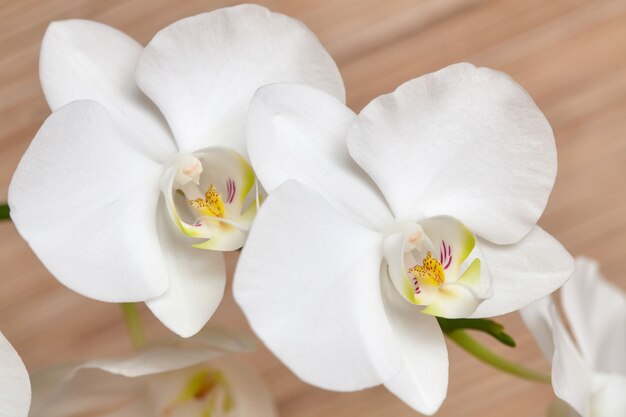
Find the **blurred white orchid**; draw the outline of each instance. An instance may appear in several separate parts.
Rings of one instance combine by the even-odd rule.
[[[405,83],[394,92],[375,99],[357,116],[338,99],[308,86],[285,83],[261,88],[251,103],[248,124],[248,153],[260,181],[270,195],[259,213],[241,256],[234,281],[234,293],[255,332],[287,366],[308,383],[338,391],[356,390],[382,383],[413,408],[427,415],[436,412],[446,395],[449,364],[443,335],[434,315],[450,318],[495,316],[514,311],[556,290],[572,274],[573,260],[559,243],[535,224],[545,208],[556,174],[556,149],[550,125],[526,92],[506,74],[459,63]]]
[[[209,328],[188,339],[178,339],[155,343],[125,358],[93,360],[79,364],[62,365],[34,373],[32,377],[33,387],[33,402],[30,417],[77,417],[81,416],[118,417],[150,417],[154,416],[173,417],[276,417],[277,413],[269,392],[260,378],[252,369],[231,357],[233,353],[250,351],[254,344],[241,335]]]
[[[551,416],[616,417],[626,416],[626,298],[621,290],[610,283],[601,275],[597,262],[584,258],[577,258],[574,276],[561,288],[561,299],[563,310],[573,334],[574,341],[561,319],[552,299],[547,297],[521,310],[522,316],[548,360],[552,362],[552,383],[556,395],[574,408],[554,407]]]
[[[23,362],[8,340],[7,340],[0,331],[0,417],[25,417],[28,415],[31,397],[31,388],[28,374]]]
[[[109,26],[90,21],[70,20],[50,24],[41,47],[40,76],[45,96],[53,112],[40,129],[18,167],[8,191],[11,214],[16,227],[48,269],[66,286],[88,297],[110,302],[145,301],[154,314],[169,328],[183,337],[196,333],[213,314],[222,297],[226,280],[222,252],[241,248],[257,207],[254,174],[246,161],[245,122],[248,105],[256,89],[271,82],[288,81],[307,83],[344,101],[344,88],[336,65],[315,36],[301,22],[254,5],[241,5],[183,19],[161,30],[144,49],[131,38]]]

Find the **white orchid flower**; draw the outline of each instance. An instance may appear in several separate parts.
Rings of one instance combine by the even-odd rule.
[[[576,258],[576,272],[561,290],[562,307],[573,336],[573,341],[551,298],[547,297],[521,310],[522,316],[548,360],[552,362],[552,383],[556,395],[575,409],[560,408],[561,416],[606,417],[626,417],[626,298],[623,292],[601,276],[597,262],[584,258]]]
[[[53,113],[42,126],[19,165],[9,189],[10,213],[19,231],[45,265],[63,284],[82,295],[108,302],[143,301],[166,326],[183,337],[193,335],[208,321],[222,298],[225,282],[223,252],[241,248],[257,207],[254,175],[245,158],[245,114],[256,88],[277,81],[301,82],[319,88],[343,101],[344,88],[335,63],[316,38],[301,22],[258,6],[244,5],[215,11],[180,20],[160,31],[145,48],[124,34],[108,26],[90,21],[74,20],[52,23],[45,34],[41,50],[40,73],[43,90]]]
[[[83,363],[62,365],[37,372],[32,375],[33,389],[33,401],[30,417],[75,417],[84,416],[115,417],[150,417],[154,416],[173,417],[276,417],[277,413],[271,395],[259,376],[250,368],[234,357],[233,353],[250,351],[255,344],[243,336],[216,329],[205,329],[192,338],[171,340],[153,344],[127,357],[87,361]]]
[[[4,335],[0,331],[0,417],[25,417],[28,415],[31,398],[31,388],[28,373],[23,362],[18,354]]]
[[[407,82],[392,93],[376,98],[357,116],[336,98],[310,87],[293,84],[278,84],[261,88],[252,103],[248,123],[248,151],[260,181],[270,194],[258,216],[241,255],[235,277],[234,293],[255,332],[276,355],[304,381],[328,389],[348,391],[383,384],[417,411],[430,415],[438,409],[446,394],[448,362],[444,339],[435,317],[484,317],[509,313],[557,289],[573,271],[572,258],[556,240],[537,226],[555,179],[556,166],[555,144],[550,125],[525,91],[505,74],[460,63]]]

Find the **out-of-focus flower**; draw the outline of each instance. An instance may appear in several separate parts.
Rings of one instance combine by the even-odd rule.
[[[249,351],[254,344],[240,335],[214,329],[204,329],[194,337],[184,340],[178,339],[153,344],[125,358],[93,360],[79,364],[68,364],[36,372],[32,375],[33,389],[33,401],[30,417],[73,417],[86,416],[113,417],[249,417],[276,417],[277,413],[269,392],[258,375],[251,369],[232,357],[234,353]]]
[[[562,307],[572,332],[573,340],[561,319],[551,298],[547,297],[521,310],[522,316],[548,360],[552,362],[552,385],[557,396],[570,405],[574,410],[556,405],[552,409],[552,416],[615,417],[626,417],[626,296],[600,274],[597,262],[584,258],[577,258],[575,274],[561,289]]]
[[[336,65],[315,36],[301,22],[254,5],[241,5],[183,19],[161,30],[144,49],[131,38],[109,26],[90,21],[72,20],[52,23],[46,33],[41,48],[40,77],[45,96],[53,112],[40,129],[18,167],[9,190],[11,214],[17,228],[49,270],[66,286],[88,297],[110,302],[145,301],[154,314],[169,328],[183,337],[193,335],[207,322],[221,300],[225,284],[225,270],[222,252],[241,248],[257,208],[254,175],[245,158],[245,120],[250,100],[259,86],[279,81],[301,82],[321,89],[344,101],[344,88]]]
[[[10,343],[0,331],[0,417],[27,417],[31,398],[31,388],[28,373],[20,357]]]
[[[256,333],[287,366],[308,383],[334,390],[356,390],[381,383],[418,411],[432,415],[446,396],[448,361],[443,335],[434,316],[451,318],[495,316],[514,311],[557,289],[574,269],[571,257],[558,242],[535,224],[545,207],[556,176],[556,149],[550,125],[526,92],[507,75],[488,69],[459,63],[405,83],[394,92],[375,99],[357,116],[336,98],[305,85],[277,84],[260,89],[250,106],[248,126],[248,154],[262,184],[270,194],[256,220],[241,257],[234,282],[234,293]]]

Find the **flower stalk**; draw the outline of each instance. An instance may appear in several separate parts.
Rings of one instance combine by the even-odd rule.
[[[551,377],[541,372],[526,368],[518,364],[509,361],[496,354],[491,351],[468,334],[465,330],[458,329],[446,333],[447,336],[467,352],[474,356],[479,360],[489,365],[506,373],[535,382],[546,383],[551,383]]]
[[[0,205],[0,220],[10,220],[10,209],[8,205],[8,204],[5,203]]]
[[[135,303],[121,303],[122,316],[123,316],[132,344],[135,349],[141,349],[146,343],[146,336],[142,324],[140,316]]]

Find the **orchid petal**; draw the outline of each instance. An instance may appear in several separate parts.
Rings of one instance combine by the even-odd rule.
[[[153,417],[154,413],[153,411],[146,402],[144,398],[138,398],[127,403],[120,408],[110,412],[106,412],[97,416],[99,417]],[[38,417],[36,416],[29,416],[32,417]]]
[[[624,394],[626,391],[626,375],[610,374],[603,374],[595,373],[592,377],[592,389],[593,391],[591,399],[590,410],[592,416],[607,417],[622,417],[626,415],[626,397]]]
[[[552,327],[550,313],[553,303],[551,297],[547,296],[521,309],[520,314],[524,322],[532,334],[547,360],[551,363],[554,352],[554,345],[552,333]]]
[[[506,314],[519,309],[551,293],[560,287],[573,274],[574,264],[572,257],[559,242],[541,228],[537,226],[519,242],[511,245],[496,245],[479,238],[476,243],[478,248],[483,252],[484,266],[489,268],[492,282],[492,296],[481,303],[472,317],[488,317]]]
[[[448,381],[448,356],[443,334],[435,318],[421,313],[420,308],[409,303],[400,297],[388,280],[383,279],[382,285],[385,302],[386,313],[400,346],[400,350],[395,355],[402,357],[403,365],[398,374],[384,383],[388,389],[414,409],[423,414],[430,415],[436,412],[446,397]]]
[[[276,417],[277,413],[270,394],[259,375],[247,366],[230,358],[220,358],[210,362],[173,373],[165,374],[149,381],[147,395],[154,409],[158,411],[154,414],[174,417],[226,415],[241,416]],[[200,381],[209,380],[206,391],[194,392]]]
[[[298,21],[256,5],[241,5],[221,9],[180,20],[160,31],[145,48],[138,61],[135,75],[138,85],[158,106],[167,120],[181,150],[190,151],[209,146],[220,145],[230,146],[245,157],[245,121],[247,108],[254,93],[261,86],[275,82],[302,82],[344,99],[344,87],[336,65],[311,31]]]
[[[378,97],[362,110],[349,133],[348,144],[351,155],[379,186],[397,218],[408,220],[421,216],[449,215],[458,218],[477,235],[495,243],[506,244],[517,242],[533,228],[545,207],[556,176],[556,152],[552,131],[544,116],[524,90],[506,75],[486,68],[477,68],[469,64],[456,64],[405,83],[392,93]]]
[[[191,246],[183,237],[167,215],[162,205],[159,211],[159,237],[163,253],[163,259],[167,267],[170,278],[170,288],[166,293],[156,298],[147,300],[146,304],[157,318],[167,327],[180,336],[188,337],[198,332],[209,320],[217,308],[223,296],[226,279],[225,263],[222,253],[211,251],[204,252]]]
[[[141,92],[134,81],[133,72],[142,48],[136,41],[123,33],[109,26],[96,22],[85,20],[68,20],[50,23],[42,42],[40,61],[40,76],[42,87],[50,108],[54,111],[73,101],[82,100],[94,100],[105,107],[114,121],[125,133],[130,141],[144,153],[158,160],[162,160],[177,150],[164,120],[156,108]]]
[[[248,151],[258,177],[266,190],[270,193],[286,180],[293,179],[313,188],[344,213],[353,217],[362,224],[379,230],[392,221],[392,216],[382,196],[376,186],[350,157],[345,142],[348,130],[355,119],[355,114],[339,100],[331,95],[306,85],[281,83],[262,87],[255,95],[250,106],[247,130]]]
[[[297,375],[307,383],[333,390],[354,390],[376,385],[396,374],[400,366],[401,358],[385,354],[397,348],[386,317],[380,291],[380,277],[382,236],[355,223],[341,215],[314,190],[294,181],[288,181],[276,189],[267,199],[257,217],[240,258],[234,281],[233,291],[236,300],[243,310],[252,328],[270,350]]]
[[[38,371],[33,374],[33,406],[31,412],[31,417],[67,417],[77,415],[87,415],[126,416],[129,410],[143,410],[142,405],[148,407],[142,401],[146,385],[155,377],[194,366],[206,362],[221,359],[225,352],[246,351],[250,349],[250,341],[248,337],[226,330],[208,328],[202,330],[199,334],[188,339],[175,338],[154,343],[126,357],[91,360],[84,363],[62,365]],[[147,415],[155,415],[153,411]]]
[[[238,415],[243,416],[268,417],[277,417],[278,413],[272,400],[272,396],[266,385],[258,374],[248,367],[242,365],[241,361],[236,361],[231,358],[224,358],[217,361],[219,367],[227,376],[235,398]]]
[[[28,373],[21,359],[16,351],[0,331],[0,417],[26,417],[29,412],[31,397],[31,388]]]
[[[576,262],[576,269],[574,275],[563,287],[561,293],[563,308],[567,317],[575,338],[583,356],[589,365],[594,371],[626,374],[626,298],[623,293],[604,278],[601,274],[597,263],[586,258],[578,258]]]
[[[113,302],[141,301],[161,295],[167,290],[169,278],[161,260],[162,254],[158,243],[156,227],[156,210],[159,193],[160,166],[133,148],[104,107],[93,101],[80,101],[71,103],[55,112],[46,120],[17,167],[9,189],[9,200],[12,218],[18,230],[44,264],[59,281],[78,293],[99,300]]]
[[[36,371],[31,375],[32,381],[33,396],[30,417],[72,417],[78,415],[99,415],[106,412],[110,412],[134,401],[138,396],[140,381],[135,378],[128,378],[109,373],[101,369],[84,364],[75,363],[62,365]]]
[[[551,318],[553,326],[553,334],[555,350],[552,362],[552,384],[556,395],[569,404],[584,417],[590,417],[589,409],[591,394],[591,372],[580,355],[558,315],[554,305],[551,309]]]

